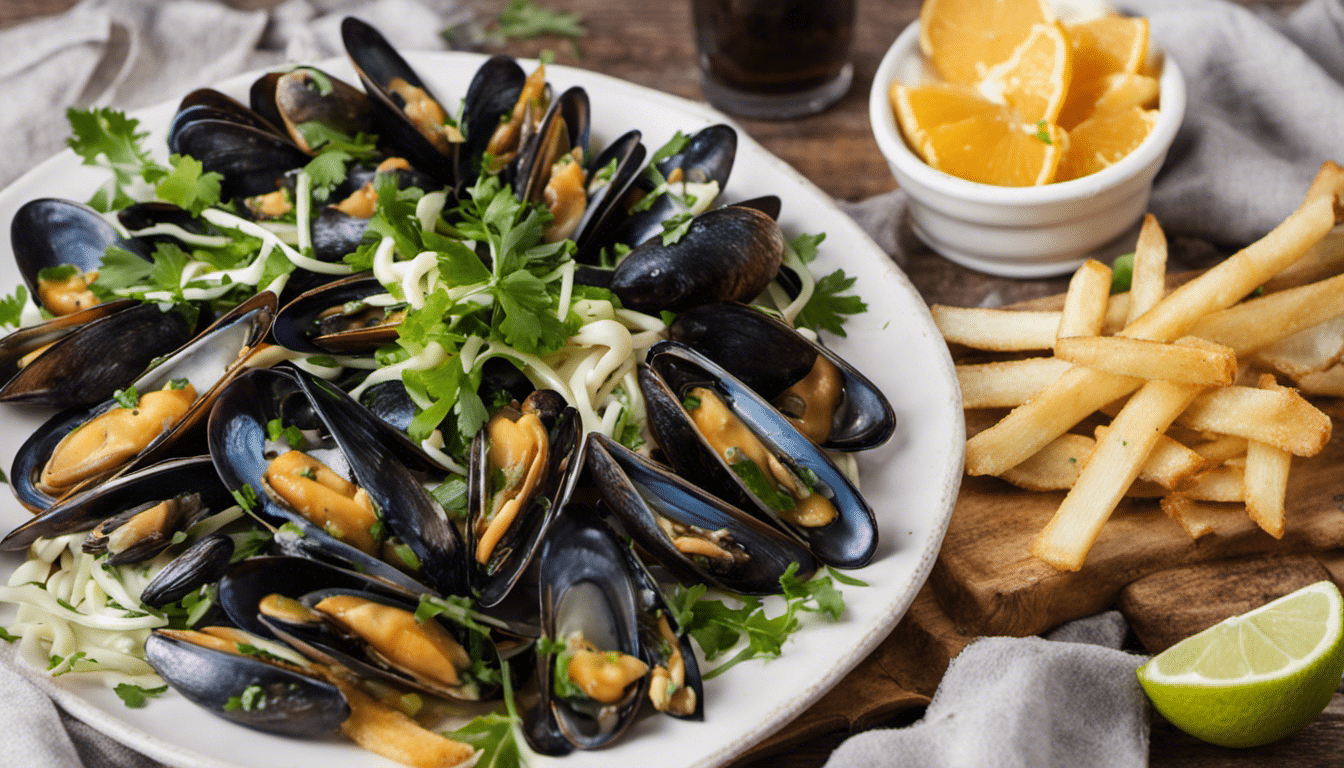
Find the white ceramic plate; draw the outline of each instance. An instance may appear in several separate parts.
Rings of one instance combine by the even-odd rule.
[[[596,766],[663,768],[722,765],[793,718],[834,685],[886,636],[911,603],[931,568],[947,524],[961,476],[964,441],[962,413],[952,362],[921,297],[882,251],[817,188],[739,130],[738,156],[724,200],[739,200],[774,193],[783,199],[782,225],[787,234],[827,232],[815,269],[824,273],[840,267],[858,278],[857,288],[870,310],[847,325],[848,338],[833,340],[833,347],[871,377],[889,397],[899,418],[897,432],[888,445],[860,456],[863,488],[880,522],[880,547],[871,565],[852,574],[870,583],[868,588],[842,587],[848,608],[839,623],[812,622],[789,641],[781,659],[743,663],[706,684],[704,723],[646,716],[615,747],[554,761],[564,768]],[[162,761],[179,766],[370,766],[391,764],[335,736],[322,741],[301,741],[267,735],[226,723],[170,693],[141,709],[127,709],[110,690],[72,674],[53,680],[32,673],[63,707],[91,725]],[[639,128],[651,152],[678,130],[688,133],[728,119],[708,107],[589,71],[553,66],[546,72],[557,89],[582,84],[592,101],[594,145],[606,143],[632,127]],[[0,195],[0,223],[6,232],[15,210],[26,201],[44,195],[86,200],[106,176],[83,166],[68,150],[36,167]],[[469,54],[413,53],[406,57],[439,96],[455,105],[483,57]],[[8,468],[19,443],[46,416],[0,405],[0,466]],[[137,113],[157,154],[164,155],[165,132],[176,101]],[[0,238],[0,283],[7,288],[19,282],[7,238]],[[6,493],[0,501],[0,524],[10,529],[28,516]],[[255,73],[227,80],[219,88],[244,100]],[[323,64],[334,75],[357,83],[345,60]],[[18,563],[12,556],[0,566],[6,574]]]

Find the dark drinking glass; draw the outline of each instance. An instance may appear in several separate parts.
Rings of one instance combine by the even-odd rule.
[[[821,111],[845,94],[852,80],[851,48],[855,14],[855,0],[691,0],[705,97],[718,108],[739,115],[771,119],[794,117]]]

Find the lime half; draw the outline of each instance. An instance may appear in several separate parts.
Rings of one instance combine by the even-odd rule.
[[[1327,707],[1344,674],[1344,599],[1333,582],[1323,581],[1308,586],[1243,615],[1232,617],[1169,648],[1137,670],[1140,683],[1158,711],[1175,726],[1202,740],[1225,747],[1252,747],[1276,741],[1309,724]]]

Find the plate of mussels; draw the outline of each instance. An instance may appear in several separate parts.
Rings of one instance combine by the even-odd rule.
[[[127,117],[107,109],[72,113],[72,149],[40,164],[0,195],[0,217],[12,235],[0,248],[0,315],[19,328],[0,340],[0,453],[12,493],[0,501],[3,623],[20,667],[73,715],[154,758],[178,766],[418,765],[721,766],[790,720],[836,684],[886,636],[911,603],[935,560],[959,485],[965,436],[953,366],[923,302],[902,273],[825,195],[710,108],[589,71],[465,53],[397,53],[373,28],[351,19],[342,27],[349,58],[242,76]]]

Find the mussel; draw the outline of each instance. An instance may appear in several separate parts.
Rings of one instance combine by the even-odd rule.
[[[29,290],[32,301],[56,315],[67,315],[93,306],[99,300],[87,287],[95,279],[108,248],[115,246],[147,259],[150,251],[145,243],[124,237],[95,211],[84,204],[55,198],[41,198],[27,202],[16,211],[11,226],[11,242],[18,268]]]
[[[869,379],[830,350],[767,314],[742,304],[726,303],[694,307],[683,312],[669,325],[669,337],[692,348],[711,359],[785,413],[793,424],[812,440],[828,450],[854,451],[875,448],[889,439],[895,428],[895,415],[887,399]]]
[[[277,127],[283,127],[293,142],[304,152],[313,152],[304,130],[307,123],[318,123],[350,136],[369,132],[372,127],[368,98],[361,90],[314,67],[297,67],[287,72],[272,72],[261,77],[250,87],[249,98],[252,109]]]
[[[678,342],[666,341],[652,347],[639,379],[648,411],[650,430],[677,473],[724,499],[780,527],[805,542],[820,562],[843,569],[866,565],[877,549],[877,528],[874,514],[863,497],[816,445],[796,430],[778,410],[718,365]]]

